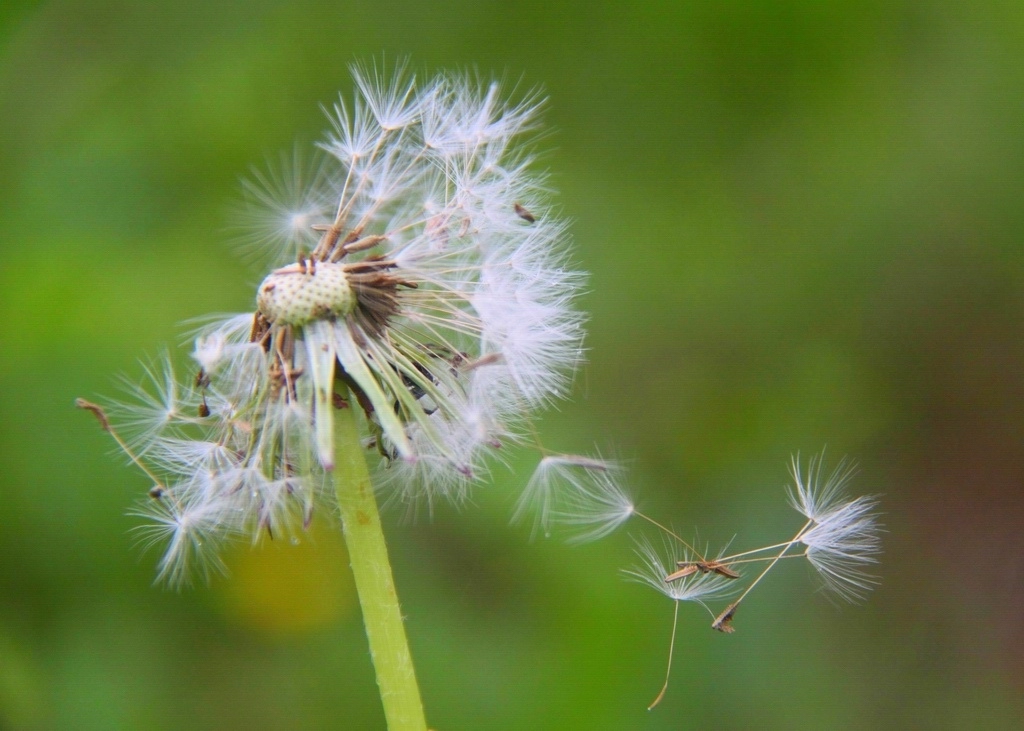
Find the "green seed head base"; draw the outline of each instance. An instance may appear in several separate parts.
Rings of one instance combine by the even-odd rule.
[[[266,277],[259,287],[257,298],[257,310],[272,324],[303,326],[313,321],[348,316],[355,308],[357,300],[342,264],[309,261],[280,268]]]

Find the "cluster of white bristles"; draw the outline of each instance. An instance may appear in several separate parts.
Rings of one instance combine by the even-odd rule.
[[[850,497],[845,492],[855,468],[843,459],[831,473],[825,473],[823,453],[810,458],[806,472],[802,471],[798,456],[791,461],[790,503],[805,519],[803,526],[789,539],[783,542],[735,553],[701,551],[676,533],[637,511],[633,514],[655,525],[664,535],[661,547],[646,538],[638,539],[636,552],[641,560],[640,565],[626,572],[629,577],[649,586],[673,600],[677,620],[680,602],[696,602],[713,616],[712,628],[723,633],[734,632],[733,621],[740,604],[782,559],[806,559],[823,579],[824,587],[837,597],[850,601],[862,599],[878,582],[870,570],[877,562],[881,547],[876,498],[870,496]],[[665,684],[649,708],[658,704],[667,690],[676,632],[674,620]],[[738,595],[736,599],[716,613],[707,603]]]
[[[514,104],[502,100],[498,83],[482,84],[466,76],[441,75],[421,85],[402,71],[387,75],[356,69],[356,99],[334,106],[331,129],[312,166],[289,160],[247,183],[248,205],[242,220],[248,245],[275,267],[259,287],[256,312],[214,318],[197,331],[191,377],[179,381],[167,358],[149,367],[149,382],[135,388],[132,403],[116,405],[112,417],[127,436],[122,446],[156,483],[142,512],[151,520],[146,537],[168,545],[159,573],[173,584],[220,566],[217,544],[231,536],[291,535],[309,523],[333,464],[333,409],[352,408],[365,415],[365,447],[379,453],[390,498],[411,504],[443,498],[460,501],[502,445],[516,440],[531,412],[564,395],[582,353],[582,315],[572,307],[583,277],[568,264],[565,225],[550,210],[543,176],[531,170],[530,141],[540,100],[532,93]],[[532,485],[549,484],[548,466],[576,462],[586,478],[567,481],[568,490],[587,489],[592,477],[605,484],[614,470],[605,460],[548,457]],[[335,392],[336,381],[350,396],[344,404]]]

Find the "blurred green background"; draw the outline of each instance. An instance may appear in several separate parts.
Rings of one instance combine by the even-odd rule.
[[[1024,325],[1024,4],[1017,2],[565,2],[197,2],[7,2],[0,9],[0,636],[0,729],[379,729],[383,722],[342,544],[326,519],[303,544],[230,551],[231,577],[181,594],[151,586],[156,555],[135,548],[126,511],[149,486],[72,400],[117,394],[116,374],[139,375],[138,358],[183,342],[181,321],[206,313],[249,309],[260,273],[239,265],[224,227],[249,166],[319,136],[326,124],[318,107],[350,92],[349,63],[409,56],[417,69],[470,68],[544,87],[549,96],[547,156],[589,285],[590,355],[575,397],[540,422],[549,447],[613,452],[628,459],[644,511],[704,539],[743,548],[783,539],[800,526],[782,491],[790,453],[828,450],[860,461],[859,491],[881,494],[887,529],[882,584],[864,605],[836,607],[820,594],[807,566],[786,565],[745,604],[734,636],[714,634],[698,607],[683,607],[672,688],[660,708],[644,710],[661,685],[672,613],[669,600],[619,576],[632,561],[629,529],[592,546],[570,547],[506,525],[515,489],[528,476],[532,457],[523,454],[464,510],[440,508],[432,521],[387,520],[396,573],[431,724],[438,729],[1017,729],[1024,725]]]

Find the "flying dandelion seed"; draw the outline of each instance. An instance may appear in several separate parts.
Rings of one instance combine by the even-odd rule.
[[[637,552],[642,560],[641,566],[626,572],[630,577],[655,589],[676,602],[665,683],[649,709],[661,702],[668,689],[680,602],[696,601],[712,614],[712,629],[724,634],[735,633],[734,619],[741,603],[782,559],[807,559],[823,579],[826,588],[842,599],[853,601],[863,598],[878,582],[867,570],[881,551],[880,528],[876,513],[877,499],[873,497],[847,498],[845,491],[856,469],[844,460],[825,477],[823,453],[810,458],[806,472],[802,472],[798,455],[791,460],[791,472],[794,484],[790,491],[790,503],[807,521],[788,541],[728,555],[723,552],[712,558],[705,556],[674,532],[635,509],[632,514],[655,526],[663,535],[666,550],[660,552],[646,539],[639,540]],[[705,602],[726,596],[741,589],[739,596],[715,615]],[[744,566],[765,566],[743,589]]]

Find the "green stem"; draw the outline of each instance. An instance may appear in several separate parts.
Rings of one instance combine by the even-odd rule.
[[[333,473],[347,547],[389,731],[426,731],[427,727],[393,578],[375,496],[364,456],[353,407],[335,410],[335,468]]]

